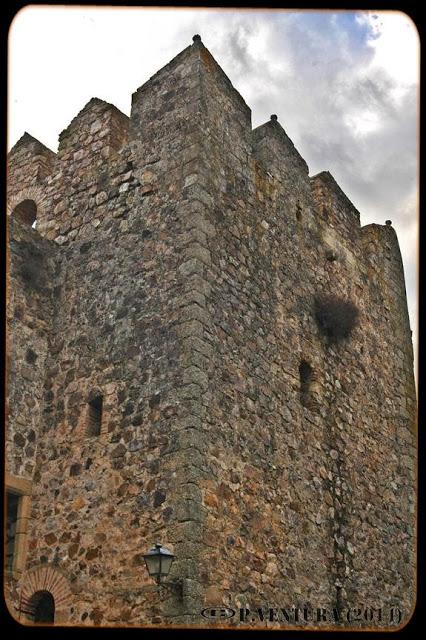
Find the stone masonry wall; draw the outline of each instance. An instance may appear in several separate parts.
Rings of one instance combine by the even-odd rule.
[[[43,421],[43,390],[47,360],[50,344],[50,331],[53,315],[54,301],[57,291],[55,286],[58,255],[57,245],[41,237],[35,230],[12,219],[8,227],[8,264],[9,268],[8,295],[8,338],[7,371],[10,393],[8,398],[7,413],[9,427],[6,434],[6,459],[9,473],[31,481],[33,477],[40,426]]]
[[[12,215],[9,336],[10,473],[34,480],[27,563],[28,577],[41,568],[59,570],[70,590],[60,617],[67,624],[102,625],[174,624],[206,626],[200,609],[221,604],[235,608],[263,606],[400,607],[406,620],[414,603],[415,405],[412,353],[402,266],[396,235],[390,226],[359,226],[359,214],[327,171],[310,179],[307,166],[275,117],[252,132],[250,109],[198,38],[133,94],[130,119],[109,104],[93,98],[61,135],[57,156],[26,133],[10,153],[9,210]],[[323,294],[355,304],[360,320],[349,336],[336,341],[325,335],[316,318],[316,299]],[[182,599],[174,593],[157,594],[143,567],[142,554],[158,539],[177,554],[169,580],[182,582]],[[89,402],[96,394],[104,396],[101,435],[87,435]],[[15,208],[25,198],[38,206],[36,231],[13,221]],[[44,287],[29,291],[21,268],[38,255]],[[31,580],[25,576],[12,587],[27,593]],[[306,368],[311,372],[308,384],[300,379]],[[17,614],[17,595],[9,607]]]

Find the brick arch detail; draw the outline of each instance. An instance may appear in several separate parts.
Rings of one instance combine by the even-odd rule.
[[[23,577],[21,582],[22,586],[21,597],[21,606],[26,609],[29,607],[32,596],[39,591],[49,591],[55,600],[55,611],[66,607],[71,601],[72,595],[67,578],[54,566],[46,565],[32,569],[26,572]]]
[[[46,197],[41,187],[37,186],[33,186],[23,189],[15,194],[8,200],[7,205],[7,214],[10,216],[17,205],[19,205],[22,201],[27,200],[33,200],[37,207],[37,219],[41,213],[41,215],[45,215],[45,205]]]

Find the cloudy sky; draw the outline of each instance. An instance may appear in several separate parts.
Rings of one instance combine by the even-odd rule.
[[[416,28],[405,14],[397,12],[264,11],[180,9],[49,7],[29,7],[16,14],[9,35],[9,148],[27,131],[53,150],[57,150],[58,135],[93,95],[112,103],[129,116],[132,93],[161,67],[192,42],[192,35],[197,32],[252,110],[253,127],[258,126],[275,113],[309,166],[311,175],[328,169],[360,212],[362,224],[391,220],[397,232],[403,256],[411,322],[415,344],[417,340],[417,294],[418,177],[417,172],[419,44]]]

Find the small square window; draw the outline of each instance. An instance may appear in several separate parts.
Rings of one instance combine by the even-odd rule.
[[[14,566],[16,539],[16,528],[18,517],[19,504],[20,496],[10,491],[7,491],[6,496],[7,515],[6,520],[6,567],[8,571],[12,571]]]
[[[103,396],[99,395],[89,401],[88,406],[87,427],[86,434],[89,436],[96,436],[100,435],[101,431],[102,420],[103,400]]]
[[[311,388],[313,377],[313,371],[311,366],[306,360],[302,360],[299,367],[300,391],[300,400],[302,405],[310,409],[312,399],[311,394]]]

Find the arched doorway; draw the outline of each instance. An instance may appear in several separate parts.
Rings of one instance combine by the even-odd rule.
[[[55,602],[52,594],[48,591],[37,591],[31,598],[29,602],[29,609],[31,618],[34,623],[52,624],[54,622],[55,610]]]
[[[34,200],[30,199],[24,199],[13,209],[12,216],[21,222],[30,226],[36,229],[37,219],[37,206]]]
[[[21,581],[20,609],[22,617],[32,624],[37,619],[39,623],[44,619],[47,624],[56,624],[69,621],[70,609],[73,598],[67,578],[57,566],[45,564],[40,566],[36,566],[23,574]]]

